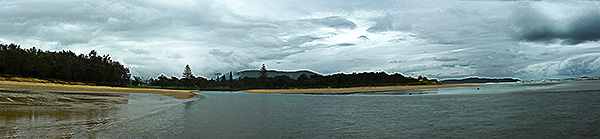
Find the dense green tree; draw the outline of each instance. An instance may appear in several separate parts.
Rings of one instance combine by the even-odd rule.
[[[6,45],[4,44],[0,44],[0,74],[7,74],[20,76],[57,79],[61,80],[94,83],[100,85],[123,86],[130,84],[130,71],[118,62],[116,61],[112,61],[109,55],[99,56],[95,50],[86,55],[83,54],[77,55],[73,52],[68,50],[63,50],[56,52],[40,50],[34,47],[29,49],[22,49],[19,45],[13,44]]]
[[[132,85],[139,85],[143,84],[143,81],[141,77],[137,76],[133,76],[133,80],[131,81],[132,83]]]

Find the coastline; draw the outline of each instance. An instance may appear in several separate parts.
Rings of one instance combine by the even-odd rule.
[[[83,93],[142,93],[157,94],[174,98],[179,99],[189,99],[198,97],[198,95],[193,93],[197,90],[177,90],[159,89],[137,88],[116,87],[100,86],[76,85],[71,85],[51,83],[22,82],[12,81],[0,81],[0,89],[6,90],[19,91],[25,91],[29,92],[34,91],[50,92]]]
[[[449,88],[457,87],[461,87],[480,86],[487,84],[453,84],[449,85],[420,85],[398,86],[379,86],[361,87],[339,88],[328,88],[306,89],[262,89],[240,90],[247,93],[270,94],[330,94],[341,93],[364,92],[368,92],[387,91],[402,90],[425,89]]]

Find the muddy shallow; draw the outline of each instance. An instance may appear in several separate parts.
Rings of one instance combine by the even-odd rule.
[[[128,121],[139,119],[157,112],[159,112],[173,105],[181,104],[192,99],[176,99],[169,97],[153,94],[125,93],[96,93],[60,92],[29,91],[0,89],[0,138],[9,137],[23,137],[27,138],[36,137],[46,138],[67,137],[110,137],[106,133],[114,133],[119,131],[106,132],[113,129],[122,129],[114,127],[125,126]]]

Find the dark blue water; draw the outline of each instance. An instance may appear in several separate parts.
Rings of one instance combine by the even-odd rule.
[[[153,125],[146,134],[125,134],[120,137],[197,137],[220,138],[416,138],[469,138],[473,137],[514,138],[570,138],[574,137],[591,138],[599,138],[600,130],[600,92],[520,93],[478,94],[450,95],[405,95],[389,96],[375,95],[371,96],[363,95],[329,96],[303,95],[270,95],[216,92],[214,93],[203,93],[200,99],[187,104],[173,107],[162,113],[142,122],[138,127]],[[175,126],[178,131],[171,133],[154,132],[153,130],[164,130],[159,126],[155,125],[156,121],[160,121],[169,116],[177,117],[172,122],[181,122],[177,124],[164,127],[171,129]]]

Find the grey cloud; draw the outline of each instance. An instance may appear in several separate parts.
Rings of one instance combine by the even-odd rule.
[[[127,38],[127,40],[142,40],[147,39],[152,36],[157,37],[161,37],[154,31],[168,26],[168,22],[161,22],[164,16],[156,9],[124,2],[92,1],[80,1],[76,2],[68,1],[56,1],[52,2],[36,1],[18,1],[9,6],[0,7],[3,20],[0,27],[7,29],[2,31],[14,38],[24,38],[35,39],[41,41],[52,41],[60,43],[62,49],[75,44],[87,44],[102,36],[118,36],[114,38]]]
[[[336,29],[354,29],[358,26],[353,22],[343,17],[337,16],[329,16],[331,17],[319,18],[302,19],[290,20],[281,21],[277,24],[279,24],[279,28],[283,29],[287,29],[285,32],[291,33],[313,31],[319,28],[324,27],[328,27]]]
[[[575,18],[569,25],[566,30],[561,34],[560,38],[566,38],[569,44],[577,44],[581,43],[585,41],[595,41],[600,40],[600,8],[593,8],[589,9],[585,9],[583,14]]]
[[[264,61],[265,60],[273,60],[282,59],[292,55],[302,53],[306,51],[307,50],[299,49],[289,49],[287,50],[273,50],[260,52],[261,55],[257,57],[259,59]]]
[[[407,18],[408,17],[402,17],[395,15],[391,15],[389,14],[381,18],[375,19],[376,24],[367,29],[367,31],[372,32],[376,32],[395,31],[408,31],[412,29],[412,25],[406,22]]]
[[[538,63],[527,66],[527,67],[515,72],[519,74],[537,78],[542,78],[550,76],[567,77],[575,77],[589,75],[600,75],[600,58],[600,53],[594,53],[580,55],[570,56],[566,58],[561,58],[554,61],[541,61],[541,63]]]
[[[444,67],[448,67],[452,68],[457,67],[467,67],[471,65],[469,64],[443,64],[440,66]]]
[[[251,68],[255,68],[250,64],[254,62],[254,58],[251,58],[245,55],[240,54],[235,52],[232,50],[228,51],[224,51],[220,49],[213,49],[208,52],[211,56],[213,58],[218,61],[211,62],[214,63],[218,63],[221,65],[227,65],[224,67],[218,67],[218,69],[213,69],[211,70],[216,70],[218,71],[219,69],[223,71],[230,70],[236,71],[239,70]]]
[[[211,54],[215,56],[226,57],[230,57],[233,53],[233,51],[226,52],[222,51],[219,49],[213,49],[209,51],[209,54]]]
[[[356,39],[363,40],[369,40],[369,38],[367,36],[363,35],[360,36]]]
[[[343,46],[341,47],[349,46],[353,46],[357,44],[349,43],[341,43],[339,44],[334,45],[337,46]]]
[[[182,59],[183,57],[183,55],[179,54],[172,54],[168,56],[168,58],[175,59]]]
[[[310,42],[321,39],[320,37],[304,36],[298,36],[300,37],[296,37],[285,40],[286,44],[284,45],[293,46],[302,45],[302,44]]]
[[[455,58],[445,57],[434,57],[433,60],[440,61],[457,61],[460,59]]]
[[[600,63],[600,55],[592,55],[588,56],[583,56],[565,60],[563,65],[560,65],[560,69],[558,71],[558,75],[567,76],[577,75],[581,76],[586,75],[595,75],[600,74],[600,66],[598,66]]]
[[[392,60],[388,62],[390,64],[403,63],[407,61],[399,60]]]
[[[128,64],[139,65],[145,65],[149,63],[156,62],[154,61],[159,60],[156,57],[147,55],[141,55],[143,56],[139,56],[127,58],[124,60],[126,60]]]
[[[445,57],[441,56],[443,57],[434,57],[424,58],[419,61],[440,61],[444,62],[449,61],[459,61],[459,59],[455,58]]]
[[[130,49],[129,51],[134,53],[135,54],[148,54],[151,52],[142,48],[137,48],[135,49]]]
[[[579,15],[575,15],[575,18],[570,19],[558,20],[558,21],[550,18],[546,15],[529,6],[518,7],[513,10],[512,20],[513,20],[515,27],[515,35],[517,39],[529,41],[550,43],[559,39],[564,40],[563,44],[571,44],[569,45],[578,44],[587,41],[595,41],[600,40],[600,8],[596,7],[584,7]],[[566,27],[562,27],[557,23],[566,23]]]
[[[549,41],[557,36],[557,32],[555,29],[556,25],[553,24],[556,23],[538,11],[530,7],[520,7],[513,11],[513,19],[516,26],[516,35],[521,39],[529,41]]]
[[[330,16],[332,17],[328,17],[317,19],[313,19],[309,20],[310,22],[314,24],[323,25],[328,27],[337,28],[341,28],[354,29],[358,26],[355,23],[345,18],[344,18],[337,16]]]

